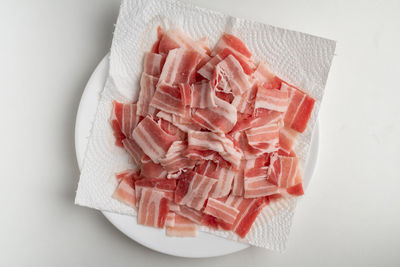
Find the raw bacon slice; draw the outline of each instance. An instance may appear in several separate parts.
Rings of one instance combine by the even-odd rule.
[[[270,68],[266,62],[260,62],[257,68],[253,74],[254,79],[257,81],[257,84],[262,85],[260,84],[266,83],[274,79],[275,77],[275,76],[270,70]]]
[[[159,83],[162,84],[174,85],[178,85],[181,83],[186,83],[191,84],[195,82],[196,78],[196,73],[197,67],[201,60],[202,59],[200,54],[192,50],[188,50],[183,48],[179,48],[170,50],[166,59],[164,66],[160,75]]]
[[[197,227],[195,223],[184,217],[179,215],[175,215],[174,221],[174,225],[172,226],[167,226],[166,229],[166,235],[168,236],[183,237],[196,237],[197,235]]]
[[[142,159],[141,160],[141,167],[140,176],[144,178],[165,178],[167,175],[167,171],[159,164],[153,162],[147,155],[143,155]]]
[[[257,149],[261,150],[265,153],[269,153],[273,152],[278,151],[279,147],[279,126],[275,123],[273,124],[267,124],[263,126],[252,128],[245,131],[248,142],[249,145]]]
[[[224,159],[221,155],[214,151],[210,150],[200,150],[189,148],[184,152],[184,155],[190,159],[195,161],[198,162],[208,161],[212,161],[219,165],[221,167],[227,168],[231,168],[232,164]]]
[[[135,182],[135,186],[138,187],[149,187],[154,188],[160,191],[167,192],[174,192],[176,188],[176,182],[175,180],[161,179],[140,179]]]
[[[279,127],[283,126],[283,113],[264,109],[258,109],[254,115],[248,115],[244,114],[238,118],[238,121],[234,128],[230,132],[233,133],[237,131],[242,131],[256,127],[259,127],[268,124],[272,124],[276,123],[280,126]]]
[[[115,174],[115,176],[119,184],[124,178],[129,178],[135,180],[139,179],[137,177],[138,171],[134,169],[128,169],[126,170]]]
[[[153,53],[157,53],[158,55],[159,51],[159,48],[160,42],[164,34],[162,28],[159,26],[158,25],[157,32],[157,40],[153,45],[151,49],[152,54]]]
[[[212,51],[211,55],[214,56],[216,55],[226,48],[229,48],[244,56],[244,57],[251,58],[252,54],[251,53],[246,46],[240,39],[233,35],[226,33],[224,33],[221,38]]]
[[[273,195],[278,193],[278,187],[275,185],[267,181],[267,173],[268,167],[262,167],[260,168],[256,168],[246,171],[244,182],[244,198],[257,198],[265,196]]]
[[[302,183],[299,183],[286,189],[287,193],[289,193],[291,195],[299,196],[304,195],[304,191]]]
[[[141,192],[143,188],[152,188],[163,193],[164,193],[164,197],[171,201],[174,199],[174,194],[176,187],[176,180],[162,179],[141,179],[136,181],[135,180],[136,201],[139,201],[141,196]]]
[[[257,68],[253,75],[253,78],[256,84],[260,86],[262,85],[264,88],[269,89],[280,89],[282,81],[270,71],[270,69],[267,63],[265,62],[261,62]]]
[[[128,170],[121,173],[116,174],[116,177],[119,182],[118,186],[114,192],[112,197],[117,200],[125,204],[134,208],[136,207],[135,185],[134,182],[136,178],[136,171],[134,170]]]
[[[113,114],[111,119],[112,121],[116,120],[117,121],[123,135],[129,138],[130,138],[133,130],[136,126],[139,118],[136,113],[137,109],[137,105],[135,104],[126,104],[120,103],[116,101],[113,101]]]
[[[189,207],[182,205],[179,210],[176,211],[176,213],[186,218],[195,223],[200,225],[202,220],[203,215],[202,212],[199,211]]]
[[[138,125],[133,132],[132,137],[133,139],[142,150],[148,156],[152,159],[154,163],[158,163],[160,158],[164,156],[167,152],[170,146],[173,142],[178,140],[176,137],[168,134],[160,128],[161,127],[148,116],[147,115]]]
[[[311,116],[312,111],[315,103],[314,99],[305,93],[299,90],[284,83],[282,83],[282,88],[285,88],[289,93],[289,105],[285,114],[284,120],[285,122],[285,126],[290,127],[295,130],[301,133],[305,130],[308,122]]]
[[[165,58],[165,56],[156,53],[146,52],[144,56],[144,60],[143,73],[147,74],[152,76],[159,77],[164,64]]]
[[[220,135],[211,132],[191,131],[188,134],[188,144],[191,149],[206,150],[211,150],[217,152],[224,152],[224,142],[229,142],[230,140]]]
[[[175,141],[170,147],[165,157],[160,159],[160,163],[165,169],[167,171],[170,173],[174,173],[175,172],[180,171],[185,168],[187,169],[191,169],[195,166],[195,162],[191,160],[186,157],[184,157],[183,152],[186,151],[187,147],[187,143],[186,143],[182,141]]]
[[[143,73],[141,77],[140,83],[140,87],[141,89],[139,93],[139,96],[137,104],[137,115],[145,117],[148,114],[154,114],[155,110],[154,107],[149,106],[150,103],[156,90],[156,86],[158,82],[158,78],[147,74]]]
[[[263,150],[256,148],[253,147],[249,145],[249,142],[245,133],[246,132],[241,132],[243,133],[238,133],[239,135],[239,146],[244,155],[244,159],[249,160],[255,159],[256,158],[262,155],[264,152]]]
[[[222,100],[218,98],[215,98],[215,102],[217,107],[213,108],[197,109],[193,115],[192,120],[200,126],[205,128],[211,131],[218,132],[227,133],[233,128],[237,121],[237,115],[236,108],[232,105],[227,102]]]
[[[280,129],[279,136],[279,152],[285,156],[295,156],[293,149],[297,135],[297,132],[287,127],[283,127]]]
[[[184,140],[186,136],[185,132],[182,131],[177,127],[170,122],[166,120],[162,119],[159,119],[157,123],[160,125],[161,129],[165,131],[167,134],[175,136],[180,140]]]
[[[263,154],[256,158],[249,160],[247,160],[245,168],[247,171],[254,168],[258,168],[265,167],[270,165],[270,160],[271,154],[267,153],[263,153]]]
[[[173,28],[166,32],[162,37],[159,46],[159,53],[164,54],[168,54],[169,51],[178,48],[184,48],[195,51],[202,56],[204,60],[208,60],[209,56],[207,56],[208,48],[204,44],[204,42],[196,42],[185,33],[177,28]]]
[[[166,218],[169,211],[168,201],[165,197],[163,192],[150,188],[143,188],[141,191],[141,195],[139,203],[137,219],[138,223],[143,225],[155,227],[160,228],[164,228]]]
[[[188,149],[182,154],[186,157],[193,161],[198,162],[206,161],[208,160],[215,161],[216,156],[217,152],[210,150],[204,150],[196,149],[188,147]]]
[[[243,196],[244,194],[244,176],[245,168],[247,161],[244,159],[242,159],[239,167],[239,171],[236,174],[234,178],[233,183],[232,191],[231,195],[236,196]]]
[[[186,107],[182,104],[180,91],[178,87],[163,84],[159,85],[152,99],[150,104],[151,106],[167,113],[173,114],[181,117],[186,118],[190,117],[190,108]]]
[[[211,132],[202,132],[190,131],[188,134],[188,144],[190,149],[201,150],[211,150],[219,153],[222,158],[230,163],[235,166],[239,166],[242,157],[242,153],[235,147],[233,142],[225,136],[216,134]]]
[[[216,182],[216,180],[207,177],[196,173],[192,171],[189,171],[182,174],[179,178],[178,184],[175,193],[175,202],[181,205],[186,205],[195,209],[200,210],[203,206],[208,196],[211,189]]]
[[[217,105],[215,99],[215,93],[209,81],[205,80],[202,81],[194,84],[193,83],[191,94],[191,102],[190,106],[193,108],[213,108],[217,107]]]
[[[122,140],[123,147],[124,147],[127,152],[128,152],[132,159],[134,164],[139,167],[141,163],[141,159],[143,155],[143,151],[142,150],[134,140],[125,138],[127,139]]]
[[[215,91],[215,93],[216,97],[217,97],[222,100],[231,104],[232,104],[233,100],[234,100],[234,96],[230,93],[226,93],[219,91]]]
[[[180,210],[180,206],[177,204],[172,200],[170,200],[169,203],[169,207],[170,211],[171,211],[175,212]]]
[[[208,38],[204,36],[199,40],[195,42],[197,43],[197,44],[205,50],[207,55],[208,55],[212,52],[211,51],[208,45]]]
[[[259,214],[262,210],[267,204],[267,202],[262,198],[258,198],[254,199],[249,203],[245,201],[241,201],[243,202],[237,207],[239,210],[239,214],[236,220],[234,225],[235,233],[239,235],[242,238],[244,238],[250,230],[254,222]]]
[[[264,207],[268,204],[265,199],[266,198],[262,198],[246,199],[241,197],[229,196],[225,203],[239,210],[239,213],[233,225],[234,232],[238,234],[242,238],[244,238],[250,230],[252,225],[257,217]]]
[[[253,87],[245,92],[241,95],[239,95],[235,96],[232,105],[235,106],[238,112],[248,114],[253,114],[255,101],[257,92],[257,88],[258,87],[254,86]]]
[[[117,120],[111,120],[111,126],[113,131],[113,135],[115,139],[115,145],[123,148],[123,144],[122,142],[126,137],[122,132],[118,122]]]
[[[187,119],[179,116],[177,116],[174,114],[170,114],[163,111],[161,111],[157,113],[157,117],[161,118],[171,123],[182,131],[185,132],[194,131],[198,131],[202,128],[200,126],[196,125],[191,122],[191,119]]]
[[[227,48],[225,48],[208,61],[203,67],[198,70],[198,73],[208,80],[212,79],[213,72],[216,65],[230,55],[234,56],[239,62],[241,65],[245,73],[249,75],[254,72],[255,67],[252,61],[247,58],[241,54],[234,51],[234,50]]]
[[[288,150],[284,150],[280,148],[278,151],[278,154],[284,156],[292,157],[296,157],[296,154],[294,150],[292,149]]]
[[[283,127],[284,125],[284,120],[283,122],[284,115],[283,113],[269,110],[260,108],[260,109],[255,110],[255,117],[259,119],[258,123],[261,123],[261,121],[264,121],[264,124],[270,124],[277,123],[279,127]],[[260,126],[258,125],[260,124],[257,125],[253,122],[254,127]]]
[[[206,209],[205,207],[204,213],[211,215],[221,220],[228,225],[232,226],[235,221],[238,214],[239,214],[239,210],[233,207],[228,205],[225,203],[213,198],[209,198],[207,202]]]
[[[242,151],[238,150],[234,145],[231,145],[234,143],[224,143],[224,145],[225,151],[218,154],[223,158],[223,159],[231,164],[235,168],[240,165],[240,162],[243,156],[243,155]]]
[[[165,226],[168,227],[173,227],[175,223],[175,216],[176,216],[175,212],[171,211],[169,211],[166,218],[165,222]]]
[[[186,83],[182,84],[179,84],[179,88],[181,97],[181,101],[184,106],[191,106],[192,100],[192,90],[191,85],[190,85]]]
[[[229,55],[216,66],[213,74],[212,83],[217,89],[215,90],[221,90],[228,93],[232,92],[234,96],[241,95],[251,88],[252,86],[250,81],[250,77],[245,73],[242,67],[235,57]]]
[[[289,96],[288,91],[284,90],[272,89],[265,89],[267,88],[260,86],[262,87],[258,87],[258,89],[255,102],[255,109],[261,108],[281,112],[286,112],[289,102]]]
[[[203,214],[201,222],[201,225],[208,226],[206,227],[212,228],[218,230],[220,229],[220,226],[225,226],[225,223],[222,221],[211,215],[205,214]],[[225,230],[229,230],[231,229],[227,229]]]
[[[229,133],[230,136],[236,140],[238,140],[239,135],[238,134],[243,131],[249,129],[253,127],[252,124],[254,121],[255,123],[257,118],[259,122],[265,118],[261,117],[256,117],[256,115],[255,114],[251,115],[247,114],[238,114],[237,122],[230,132]],[[264,124],[265,123],[261,122],[258,125],[258,123],[255,125],[260,126]]]
[[[131,185],[135,184],[131,181],[126,180],[128,179],[123,179],[119,184],[114,192],[112,197],[117,200],[133,208],[136,208],[136,202],[135,191],[134,186]]]
[[[268,171],[268,181],[271,183],[276,185],[281,188],[288,188],[296,185],[302,182],[301,176],[298,164],[299,164],[299,159],[295,157],[287,157],[274,154],[271,158],[271,162]]]
[[[216,184],[212,188],[210,192],[210,197],[219,198],[227,196],[231,190],[233,179],[237,173],[231,169],[233,167],[225,168],[227,167],[222,167],[218,164],[210,160],[211,161],[206,161],[201,164],[196,166],[195,171],[200,174],[217,180]]]

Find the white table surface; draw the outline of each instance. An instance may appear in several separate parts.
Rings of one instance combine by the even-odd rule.
[[[81,94],[93,69],[109,49],[119,6],[119,0],[36,0],[1,0],[0,5],[0,105],[1,122],[0,141],[0,266],[161,266],[400,266],[400,104],[400,1],[265,1],[213,0],[195,1],[198,5],[275,25],[326,37],[339,41],[320,114],[320,153],[317,170],[305,196],[298,207],[287,251],[281,255],[254,247],[233,255],[207,259],[184,259],[163,255],[145,248],[124,236],[97,211],[76,206],[73,202],[79,174],[74,151],[74,121]]]

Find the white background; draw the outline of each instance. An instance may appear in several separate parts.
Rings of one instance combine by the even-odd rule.
[[[109,49],[119,6],[119,0],[36,0],[1,0],[0,5],[0,202],[0,266],[194,266],[400,266],[400,12],[400,1],[316,1],[214,0],[194,1],[197,5],[274,25],[325,37],[339,41],[320,114],[320,153],[316,172],[305,196],[298,207],[287,251],[281,255],[261,249],[251,248],[229,256],[206,259],[185,259],[159,254],[139,245],[119,232],[97,211],[76,206],[73,202],[79,174],[74,151],[74,121],[81,94],[92,71]]]

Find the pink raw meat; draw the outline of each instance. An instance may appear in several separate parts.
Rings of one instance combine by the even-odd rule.
[[[165,228],[166,236],[185,237],[195,237],[198,225],[218,230],[232,231],[242,238],[246,237],[258,216],[271,201],[278,202],[283,198],[304,195],[301,173],[300,161],[295,152],[296,137],[306,130],[315,102],[311,96],[284,81],[273,73],[273,68],[263,61],[257,62],[252,59],[252,54],[241,39],[225,32],[211,51],[206,37],[196,41],[176,27],[165,32],[159,27],[157,33],[157,40],[148,52],[144,53],[143,70],[139,83],[140,89],[137,102],[123,103],[114,101],[110,120],[116,145],[127,151],[132,169],[116,174],[118,183],[113,198],[137,210],[137,223],[158,228]]]

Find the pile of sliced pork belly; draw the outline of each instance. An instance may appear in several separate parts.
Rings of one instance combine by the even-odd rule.
[[[139,224],[165,229],[168,236],[196,236],[196,225],[204,225],[216,229],[231,231],[244,238],[262,209],[271,202],[291,195],[298,196],[303,194],[302,180],[299,161],[293,149],[296,136],[305,130],[314,105],[314,99],[302,91],[288,84],[270,72],[267,63],[253,61],[251,53],[241,40],[231,34],[224,34],[212,50],[207,46],[206,39],[195,41],[179,29],[172,29],[164,33],[159,27],[158,40],[149,52],[145,53],[138,100],[134,103],[120,103],[115,100],[111,121],[117,145],[126,150],[137,168],[115,174],[119,183],[113,197],[137,210],[137,220]]]

